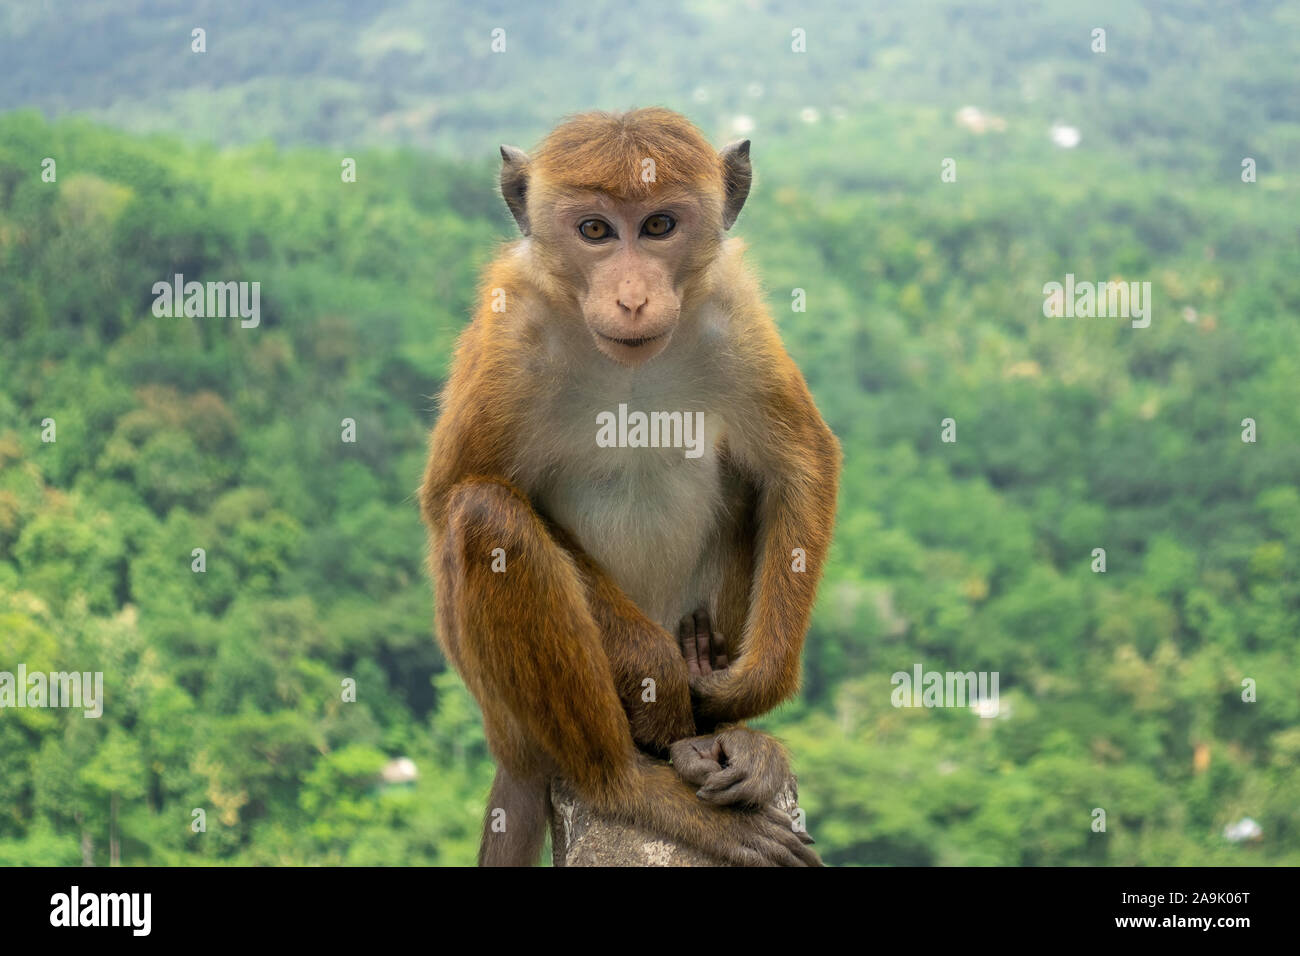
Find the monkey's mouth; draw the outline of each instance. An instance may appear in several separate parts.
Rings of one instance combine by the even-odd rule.
[[[618,338],[606,335],[603,333],[597,332],[596,334],[607,341],[630,348],[636,348],[649,343],[662,339],[667,333],[660,333],[656,335],[632,338]]]

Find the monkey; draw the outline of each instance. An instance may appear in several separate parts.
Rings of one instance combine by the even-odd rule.
[[[842,452],[781,340],[739,239],[728,237],[753,183],[748,139],[717,150],[685,116],[658,107],[574,115],[548,133],[533,155],[502,145],[499,189],[521,233],[483,271],[477,311],[457,341],[418,497],[428,532],[439,644],[479,703],[496,770],[479,865],[532,865],[542,847],[552,777],[562,776],[601,813],[645,826],[733,865],[821,865],[785,813],[764,804],[785,776],[785,756],[776,742],[738,723],[764,713],[797,692],[801,653],[833,526]],[[629,430],[612,448],[598,444],[599,422],[630,408],[659,422],[661,442]],[[704,427],[697,457],[680,447],[687,422]]]

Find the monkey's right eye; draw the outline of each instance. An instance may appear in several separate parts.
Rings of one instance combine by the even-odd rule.
[[[597,241],[609,238],[613,235],[612,228],[605,221],[598,219],[589,219],[582,222],[578,227],[581,235],[588,240]]]

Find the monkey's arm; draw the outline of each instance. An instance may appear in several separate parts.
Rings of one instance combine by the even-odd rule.
[[[452,656],[480,703],[495,755],[508,772],[535,779],[553,770],[568,779],[599,811],[655,830],[740,865],[816,865],[818,861],[781,811],[771,808],[744,814],[698,800],[669,767],[638,754],[614,685],[614,678],[573,557],[554,542],[526,497],[503,481],[471,478],[452,487],[443,506],[435,509],[446,521],[434,527],[434,565],[438,579],[441,617]],[[507,573],[493,571],[492,552],[499,547],[507,556]]]
[[[803,379],[771,331],[765,345],[772,359],[754,366],[772,370],[755,384],[754,404],[759,412],[729,435],[730,449],[757,486],[756,566],[751,599],[736,661],[722,674],[692,678],[692,688],[698,698],[701,718],[720,722],[741,720],[764,713],[796,693],[799,678],[800,655],[811,615],[816,589],[828,552],[834,520],[841,455],[839,444],[819,413]]]

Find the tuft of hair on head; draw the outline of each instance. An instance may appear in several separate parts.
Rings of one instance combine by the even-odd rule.
[[[553,130],[535,151],[534,164],[550,182],[561,186],[595,188],[619,200],[646,197],[658,189],[675,187],[696,188],[701,186],[723,189],[723,165],[717,152],[699,130],[681,114],[659,106],[620,113],[590,112],[572,116]],[[653,160],[654,179],[649,182],[643,174],[647,159]]]

